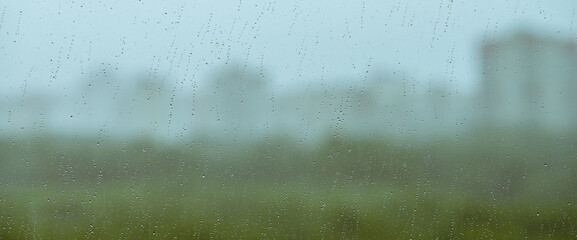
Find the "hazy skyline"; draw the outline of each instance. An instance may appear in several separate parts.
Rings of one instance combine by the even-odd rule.
[[[121,3],[80,1],[70,4],[47,2],[34,2],[6,1],[0,4],[0,76],[0,95],[7,96],[24,92],[39,92],[46,91],[65,94],[77,91],[76,86],[92,72],[104,69],[119,69],[114,73],[121,78],[138,75],[144,72],[155,72],[186,90],[205,83],[213,72],[229,63],[245,62],[248,67],[264,71],[277,87],[292,87],[342,79],[359,81],[378,71],[406,73],[423,86],[430,80],[442,81],[442,85],[451,90],[472,91],[480,79],[480,48],[482,43],[523,28],[556,38],[577,39],[577,30],[573,26],[577,2],[567,1],[516,1],[436,1],[292,2],[244,1],[232,3],[225,1],[203,1],[197,4],[135,1]]]

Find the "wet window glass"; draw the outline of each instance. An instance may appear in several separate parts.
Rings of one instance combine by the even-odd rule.
[[[0,2],[0,239],[482,239],[577,239],[577,89],[577,50],[576,3],[572,1],[230,1],[5,1]]]

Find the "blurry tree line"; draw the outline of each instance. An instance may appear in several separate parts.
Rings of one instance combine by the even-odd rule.
[[[5,140],[1,141],[1,170],[3,181],[18,183],[35,182],[79,184],[132,181],[143,184],[156,178],[173,181],[214,181],[228,184],[254,182],[284,183],[305,182],[330,186],[355,186],[386,185],[396,188],[413,188],[417,186],[429,189],[446,188],[480,197],[511,198],[521,197],[546,198],[554,196],[558,198],[574,198],[577,193],[570,183],[577,181],[574,149],[577,144],[577,136],[570,134],[562,137],[535,132],[503,130],[494,132],[478,131],[466,134],[459,138],[448,138],[440,137],[425,141],[402,141],[392,138],[358,138],[332,135],[312,147],[303,147],[302,143],[286,138],[272,138],[266,141],[242,144],[237,148],[228,148],[224,145],[210,144],[206,141],[195,141],[177,144],[159,144],[145,139],[120,143],[96,142],[92,139],[81,140],[44,138]]]

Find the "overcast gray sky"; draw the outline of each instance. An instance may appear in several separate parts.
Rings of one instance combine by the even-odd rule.
[[[289,87],[341,79],[358,81],[377,71],[406,73],[423,85],[431,79],[443,82],[446,87],[466,92],[473,89],[479,78],[479,48],[481,43],[523,27],[553,37],[576,39],[575,12],[577,1],[567,0],[531,1],[521,0],[503,1],[491,0],[465,1],[433,0],[411,1],[220,1],[216,0],[204,1],[27,1],[5,0],[0,3],[0,95],[5,96],[26,91],[66,93],[74,91],[78,81],[87,75],[104,67],[117,68],[120,76],[131,76],[143,71],[155,71],[182,85],[183,89],[202,84],[211,72],[222,67],[227,63],[245,63],[258,71],[261,67],[277,86]]]

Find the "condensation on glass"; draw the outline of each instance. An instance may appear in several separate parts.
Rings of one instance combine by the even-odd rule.
[[[574,27],[576,3],[569,1],[538,2],[376,1],[346,2],[205,1],[160,3],[147,1],[109,2],[29,3],[9,0],[0,3],[0,239],[110,239],[114,238],[255,239],[504,239],[537,238],[568,239],[577,237],[576,191],[571,183],[577,182],[576,148],[577,32]]]

